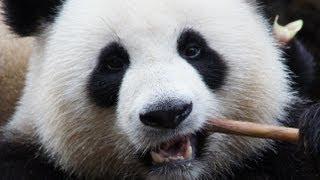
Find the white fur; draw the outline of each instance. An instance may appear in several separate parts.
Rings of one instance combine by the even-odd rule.
[[[177,135],[193,133],[205,127],[209,117],[222,117],[275,124],[286,115],[284,109],[293,101],[286,70],[281,61],[280,54],[270,35],[269,28],[261,17],[256,13],[255,9],[242,0],[161,0],[68,0],[54,24],[50,25],[37,39],[37,45],[32,57],[23,98],[13,120],[6,128],[24,131],[27,127],[29,134],[38,136],[43,146],[53,158],[57,158],[57,164],[68,170],[90,177],[104,176],[106,172],[116,175],[120,173],[127,175],[137,175],[152,179],[164,179],[174,177],[178,179],[195,179],[204,174],[222,173],[236,162],[240,164],[242,159],[248,155],[270,147],[270,141],[216,134],[211,135],[207,140],[205,156],[191,163],[191,166],[178,169],[164,169],[160,172],[151,172],[138,160],[134,152],[143,151]],[[87,96],[86,87],[90,74],[96,65],[100,50],[113,40],[119,42],[128,50],[131,64],[122,82],[117,110],[99,108],[90,102]],[[206,86],[198,72],[194,68],[178,55],[176,48],[179,35],[185,28],[193,28],[204,36],[210,46],[221,55],[229,68],[226,83],[221,90],[213,92]],[[144,126],[139,119],[139,114],[148,105],[167,98],[175,98],[193,102],[194,107],[190,116],[175,130],[162,131]]]

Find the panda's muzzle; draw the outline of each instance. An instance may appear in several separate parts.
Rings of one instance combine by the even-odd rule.
[[[147,107],[143,113],[140,113],[140,120],[145,126],[149,127],[154,128],[161,131],[176,131],[183,123],[187,119],[191,113],[193,108],[193,104],[191,101],[173,100],[172,99],[164,102],[154,104]],[[189,161],[194,159],[195,155],[195,146],[196,136],[192,135],[187,135],[176,135],[168,140],[161,142],[155,147],[151,149],[150,154],[152,164],[155,165],[172,164],[189,162]]]

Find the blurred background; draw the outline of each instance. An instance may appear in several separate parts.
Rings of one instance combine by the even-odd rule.
[[[318,76],[318,80],[314,82],[313,87],[314,85],[313,93],[316,98],[320,99],[320,0],[257,0],[265,7],[267,15],[271,18],[269,19],[273,22],[275,16],[278,14],[280,15],[280,20],[278,21],[282,24],[286,24],[295,20],[300,19],[304,20],[304,26],[301,32],[299,32],[298,37],[305,45],[310,52],[315,56],[317,62]]]

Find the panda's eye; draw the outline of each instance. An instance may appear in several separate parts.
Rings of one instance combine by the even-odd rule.
[[[119,71],[123,69],[126,65],[125,61],[124,63],[123,60],[120,58],[114,57],[112,58],[106,62],[107,68],[112,71]]]
[[[193,59],[198,57],[201,53],[201,47],[195,44],[190,44],[192,45],[187,46],[185,50],[183,52],[183,56],[189,59]]]
[[[200,57],[203,57],[203,54],[206,53],[206,49],[207,45],[206,42],[202,36],[197,32],[190,29],[188,29],[181,33],[179,40],[178,38],[178,51],[181,57],[186,58],[184,59],[191,60],[200,59]]]
[[[110,44],[104,48],[103,48],[99,57],[99,63],[97,67],[96,66],[96,71],[111,73],[119,72],[125,69],[129,66],[129,56],[125,48],[119,44],[117,43],[112,43]]]

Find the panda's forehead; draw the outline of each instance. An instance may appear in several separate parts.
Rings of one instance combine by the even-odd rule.
[[[67,7],[63,13],[69,19],[74,19],[70,21],[70,25],[82,23],[89,25],[95,23],[102,27],[95,27],[101,30],[110,31],[119,37],[125,38],[127,36],[133,36],[131,34],[142,33],[146,36],[152,33],[153,37],[158,34],[166,33],[175,28],[188,24],[194,24],[193,19],[200,16],[194,13],[189,4],[186,6],[177,6],[177,0],[171,2],[167,1],[154,1],[136,0],[130,1],[120,0],[116,1],[112,0],[94,0],[90,1],[86,0],[71,0],[67,3]],[[198,7],[192,6],[196,9]]]
[[[185,27],[196,27],[201,26],[211,22],[218,22],[215,24],[219,25],[219,19],[224,19],[228,16],[232,17],[233,15],[226,11],[234,8],[227,6],[230,4],[229,0],[222,2],[206,0],[199,1],[193,0],[137,0],[68,0],[65,7],[61,15],[66,19],[60,18],[62,20],[68,19],[69,27],[74,28],[85,29],[91,28],[92,32],[96,30],[104,31],[120,39],[134,39],[135,36],[142,40],[147,37],[151,37],[158,41],[164,37],[173,38],[170,36],[179,34]],[[68,27],[67,23],[64,27]]]
[[[236,52],[237,48],[230,47],[230,46],[242,44],[243,48],[248,46],[248,39],[254,39],[246,30],[256,28],[255,23],[249,22],[251,13],[246,12],[248,6],[240,0],[226,0],[222,1],[214,0],[140,0],[68,0],[64,5],[61,12],[57,18],[53,27],[52,44],[58,44],[56,51],[67,53],[64,49],[72,49],[78,52],[89,51],[96,56],[102,48],[113,42],[118,42],[126,48],[132,58],[146,59],[152,56],[160,58],[170,55],[176,54],[177,41],[184,30],[190,28],[200,33],[207,41],[212,48],[218,51],[231,49]],[[255,48],[257,47],[256,43],[251,43]],[[144,58],[140,55],[149,56]]]

